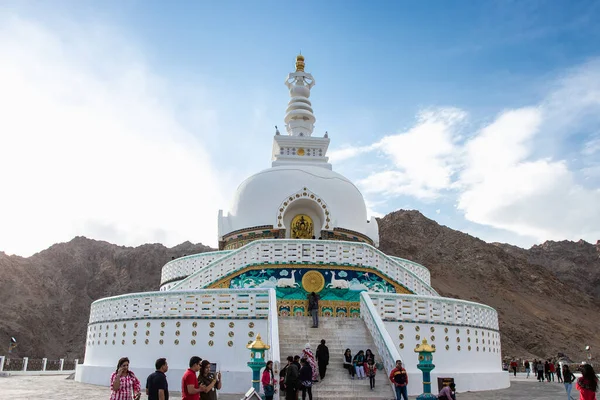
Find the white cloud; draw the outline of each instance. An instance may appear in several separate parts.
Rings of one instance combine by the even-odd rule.
[[[136,245],[148,242],[162,242],[170,246],[188,239],[214,245],[216,241],[216,218],[223,191],[209,154],[190,129],[178,119],[177,101],[169,83],[152,73],[134,45],[128,45],[124,32],[110,32],[100,27],[69,27],[61,31],[51,30],[40,24],[0,12],[0,181],[3,188],[0,200],[0,250],[27,256],[56,242],[69,240],[77,234],[127,245]],[[193,127],[211,129],[215,124],[215,114],[208,107],[198,112],[211,116],[204,121],[194,121]]]
[[[455,172],[457,167],[457,147],[456,143],[460,138],[457,126],[466,119],[466,115],[463,111],[453,108],[440,109],[423,111],[419,114],[417,124],[407,131],[399,134],[386,136],[376,143],[362,148],[377,149],[389,158],[393,163],[393,169],[387,169],[373,173],[366,178],[359,181],[358,185],[367,193],[378,193],[398,195],[409,195],[424,200],[431,200],[439,196],[440,192],[450,188],[452,183],[452,176]]]

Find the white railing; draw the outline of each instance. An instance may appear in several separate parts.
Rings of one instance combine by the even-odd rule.
[[[271,347],[267,352],[267,359],[264,361],[272,360],[274,373],[278,376],[277,374],[280,370],[280,353],[279,340],[278,317],[278,311],[276,293],[273,288],[269,289],[269,302],[268,325],[268,343]],[[274,400],[279,400],[279,391],[278,389],[274,396]]]
[[[424,266],[415,262],[398,257],[392,256],[387,256],[394,260],[405,268],[409,270],[422,279],[426,284],[431,285],[430,271]]]
[[[364,321],[372,337],[378,352],[384,365],[386,372],[387,377],[395,367],[396,360],[401,360],[400,354],[396,348],[392,339],[382,321],[373,303],[370,298],[368,293],[362,292],[360,295],[360,307],[361,317]]]
[[[369,293],[370,298],[376,310],[384,321],[423,322],[475,327],[495,330],[499,329],[497,311],[491,307],[481,304],[468,301],[459,300],[440,297],[412,295]]]
[[[212,289],[210,290],[147,292],[111,297],[95,301],[91,306],[89,324],[93,323],[137,319],[159,318],[163,319],[170,318],[243,318],[268,319],[270,303],[273,297],[268,289],[242,289],[238,290],[222,289]]]
[[[218,251],[201,253],[178,258],[169,262],[162,267],[160,285],[177,280],[183,279],[190,275],[217,259],[232,252],[230,249],[225,251]]]
[[[357,266],[371,268],[404,286],[414,293],[422,295],[438,296],[437,292],[428,284],[420,277],[395,260],[368,244],[342,241],[265,239],[252,242],[209,264],[174,286],[171,290],[187,290],[200,289],[249,265],[280,264],[327,264]]]

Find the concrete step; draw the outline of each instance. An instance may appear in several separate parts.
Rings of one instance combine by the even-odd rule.
[[[281,363],[282,368],[286,363],[286,356],[291,355],[301,355],[306,343],[310,344],[312,350],[314,353],[321,339],[325,339],[330,352],[330,362],[324,379],[320,382],[314,384],[312,388],[314,400],[365,399],[394,399],[394,394],[388,381],[385,371],[378,371],[374,390],[370,389],[369,379],[351,379],[347,370],[343,368],[343,353],[346,348],[351,348],[353,356],[360,350],[371,349],[375,355],[376,361],[381,359],[376,349],[372,338],[362,319],[357,319],[328,317],[319,317],[319,328],[311,328],[312,322],[311,317],[284,317],[279,319],[279,328]]]

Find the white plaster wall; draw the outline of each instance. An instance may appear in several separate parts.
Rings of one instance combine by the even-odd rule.
[[[150,373],[154,371],[154,363],[157,358],[166,357],[170,366],[169,377],[170,382],[180,382],[181,377],[188,367],[190,357],[196,355],[217,363],[224,377],[223,393],[240,393],[251,386],[251,371],[246,364],[250,359],[250,351],[246,348],[247,344],[255,339],[258,333],[267,342],[267,319],[165,319],[144,319],[140,320],[89,324],[84,365],[77,368],[76,381],[108,386],[111,373],[115,370],[118,359],[125,356],[130,359],[131,367],[141,381]],[[213,346],[209,346],[209,341],[213,341]],[[193,326],[194,321],[198,326]],[[214,327],[209,326],[214,322]]]
[[[501,369],[501,356],[500,337],[497,331],[485,329],[451,325],[385,321],[384,324],[402,358],[409,375],[409,394],[413,395],[422,393],[422,374],[417,368],[419,354],[414,352],[414,348],[425,339],[431,344],[437,346],[433,358],[435,368],[432,372],[432,390],[437,389],[437,377],[454,377],[459,392],[482,390],[490,390],[504,388],[510,386],[508,374]]]

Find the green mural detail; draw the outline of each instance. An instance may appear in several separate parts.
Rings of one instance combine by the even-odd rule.
[[[395,287],[373,273],[366,271],[327,269],[318,269],[312,268],[278,269],[272,268],[247,271],[231,279],[229,287],[234,289],[249,288],[272,288],[276,289],[278,299],[293,300],[306,300],[308,293],[302,285],[302,278],[308,271],[317,271],[323,275],[325,282],[323,289],[318,292],[321,300],[329,301],[360,302],[359,293],[365,291],[383,293],[396,293]]]

